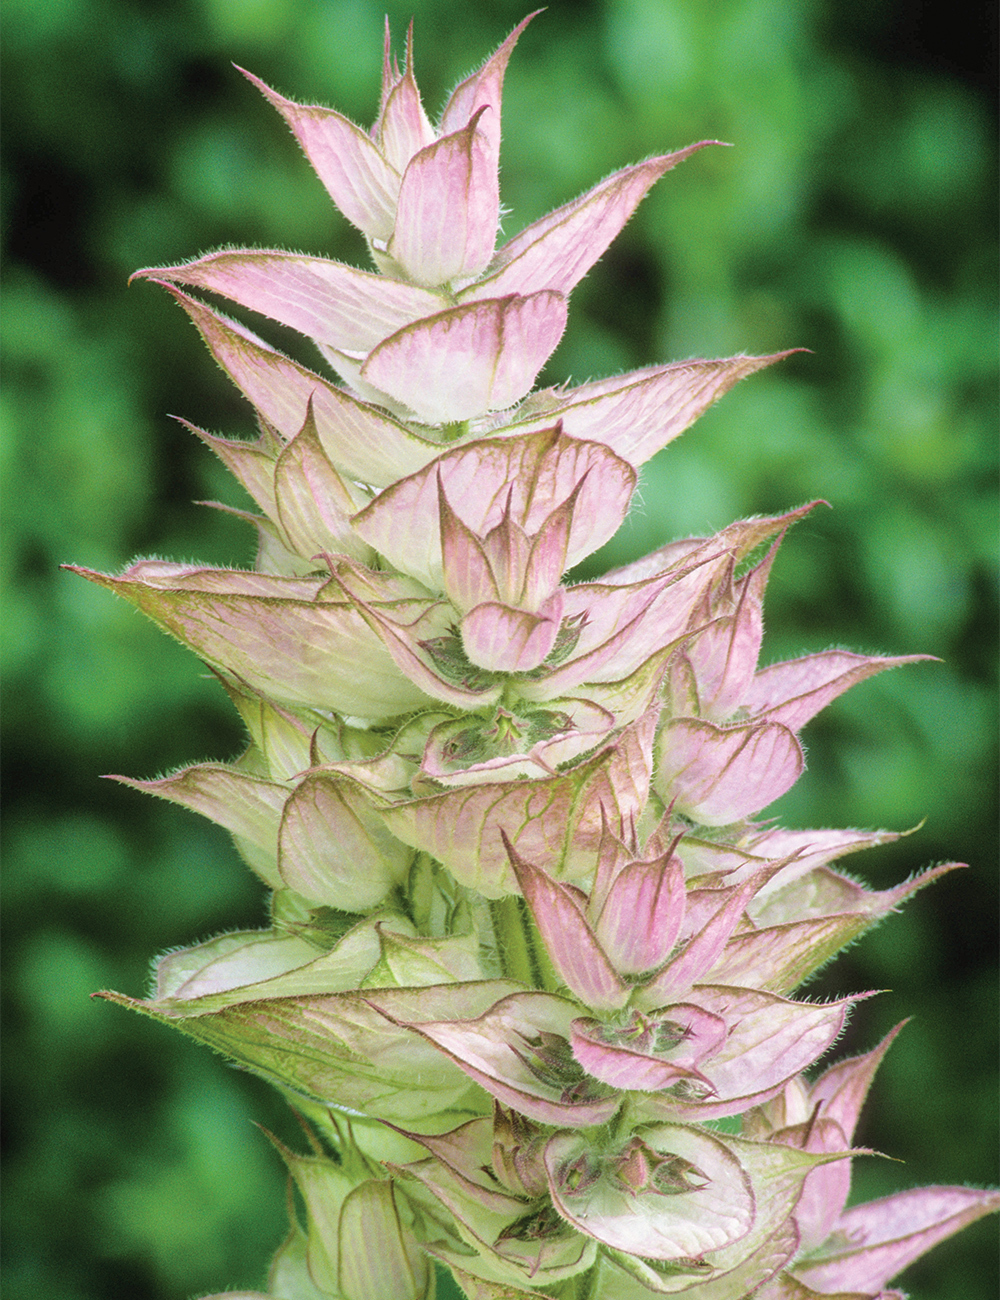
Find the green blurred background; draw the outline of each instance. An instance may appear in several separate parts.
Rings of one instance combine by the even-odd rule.
[[[892,989],[859,1007],[843,1048],[866,1051],[899,1018],[915,1016],[883,1067],[859,1139],[906,1162],[868,1161],[856,1174],[864,1198],[919,1183],[996,1181],[995,331],[991,11],[907,0],[555,0],[523,35],[506,80],[503,182],[508,234],[627,162],[711,136],[737,147],[704,151],[661,182],[609,254],[575,293],[570,329],[544,378],[580,380],[667,359],[802,346],[813,349],[746,383],[647,468],[639,509],[599,561],[616,564],[677,535],[717,529],[738,516],[827,499],[787,540],[769,589],[768,659],[833,645],[942,658],[859,686],[806,729],[811,769],[779,810],[791,825],[924,826],[920,832],[849,864],[880,888],[938,860],[968,862],[827,968],[812,993]],[[166,412],[233,436],[251,433],[249,413],[166,296],[126,275],[229,243],[298,248],[364,264],[361,242],[330,206],[282,123],[231,66],[234,60],[297,99],[330,103],[367,124],[377,107],[383,5],[354,0],[6,0],[4,32],[6,306],[3,411],[6,733],[6,1300],[176,1300],[201,1291],[259,1284],[285,1223],[283,1170],[253,1119],[298,1142],[294,1125],[266,1087],[198,1047],[87,996],[103,986],[141,995],[153,953],[263,920],[262,894],[220,830],[97,777],[111,771],[148,777],[180,763],[234,755],[242,738],[224,696],[196,661],[119,601],[57,568],[64,560],[114,571],[136,553],[243,565],[252,554],[244,526],[191,500],[240,501],[221,468]],[[525,12],[523,1],[389,0],[397,45],[415,14],[417,75],[430,111]],[[981,1223],[908,1272],[904,1284],[920,1300],[992,1300],[997,1291],[993,1225]],[[301,342],[272,329],[269,338],[302,354]]]

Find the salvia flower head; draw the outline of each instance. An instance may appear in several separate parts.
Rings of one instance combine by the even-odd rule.
[[[848,1207],[855,1122],[886,1047],[814,1070],[842,1032],[855,997],[817,1003],[795,990],[837,951],[955,863],[878,892],[833,868],[839,857],[897,837],[889,831],[789,830],[758,818],[804,772],[803,726],[848,687],[921,656],[880,657],[836,649],[761,667],[764,591],[783,535],[817,503],[672,543],[597,580],[575,581],[571,570],[610,539],[630,511],[640,468],[737,382],[789,354],[683,361],[580,384],[533,389],[565,329],[569,297],[655,183],[710,140],[629,165],[505,241],[500,230],[499,162],[504,71],[529,17],[452,94],[434,124],[416,87],[412,27],[401,67],[386,30],[380,103],[370,130],[330,108],[297,103],[245,74],[285,120],[335,206],[365,236],[374,271],[283,250],[235,249],[136,274],[169,290],[254,411],[254,439],[230,439],[187,425],[228,467],[255,503],[256,565],[252,571],[139,559],[118,576],[79,571],[125,597],[198,654],[218,676],[246,724],[250,742],[234,763],[200,763],[151,782],[118,778],[217,821],[271,892],[268,928],[225,934],[160,958],[148,1000],[105,995],[201,1040],[280,1087],[310,1122],[307,1156],[278,1147],[302,1203],[270,1272],[269,1294],[305,1300],[430,1300],[436,1265],[448,1268],[471,1300],[644,1300],[660,1294],[704,1300],[898,1299],[887,1284],[933,1243],[997,1206],[997,1195],[968,1188],[923,1188]],[[315,369],[289,357],[199,296],[208,292],[298,332],[316,348]]]

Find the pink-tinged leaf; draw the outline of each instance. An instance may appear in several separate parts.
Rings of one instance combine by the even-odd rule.
[[[504,686],[492,674],[477,667],[468,660],[453,624],[454,612],[445,602],[426,601],[376,605],[362,599],[355,585],[344,581],[341,586],[363,619],[379,639],[402,673],[431,699],[468,710],[489,706],[500,698]]]
[[[391,805],[381,813],[391,831],[399,838],[440,860],[462,884],[494,899],[515,892],[516,884],[499,833],[503,827],[526,856],[543,858],[558,877],[582,877],[592,865],[599,834],[595,821],[599,816],[600,796],[612,800],[606,773],[612,755],[606,751],[567,775],[545,779],[469,786]]]
[[[489,1212],[510,1219],[519,1217],[524,1207],[523,1192],[492,1176],[495,1146],[494,1127],[491,1119],[484,1117],[471,1120],[448,1132],[425,1134],[406,1132],[404,1136],[425,1149],[439,1163],[458,1177],[479,1204]],[[412,1164],[399,1167],[401,1173],[408,1174],[414,1169]],[[519,1115],[517,1121],[527,1129],[536,1130]],[[507,1114],[494,1104],[494,1116]],[[544,1182],[538,1195],[544,1194]]]
[[[617,973],[591,929],[572,894],[566,887],[519,855],[510,845],[505,834],[501,831],[520,888],[531,910],[548,954],[560,977],[586,1007],[608,1011],[623,1007],[631,991]]]
[[[348,1300],[363,1300],[377,1296],[381,1300],[424,1300],[430,1283],[429,1263],[413,1235],[401,1222],[395,1202],[393,1185],[389,1180],[367,1180],[349,1192],[344,1200],[338,1223],[339,1255],[339,1292]]]
[[[752,682],[743,702],[755,716],[779,722],[795,732],[830,702],[855,684],[886,669],[934,658],[924,655],[889,657],[868,656],[835,650],[773,665],[758,672]]]
[[[388,163],[401,175],[414,154],[434,141],[435,133],[425,113],[413,73],[413,58],[412,43],[408,41],[404,74],[396,78],[393,85],[383,84],[383,101],[378,120],[373,130],[380,150]]]
[[[495,602],[480,604],[465,615],[460,624],[462,645],[470,661],[485,670],[506,673],[529,672],[539,667],[552,651],[560,629],[561,593],[557,592],[550,603],[555,606],[554,617],[545,608],[536,615]]]
[[[761,1289],[795,1254],[799,1243],[794,1222],[789,1216],[768,1236],[764,1236],[763,1244],[751,1251],[746,1239],[727,1250],[745,1255],[734,1267],[715,1268],[706,1260],[702,1266],[707,1280],[698,1281],[698,1261],[690,1261],[692,1271],[683,1290],[684,1300],[733,1300],[753,1296],[755,1300],[764,1300],[765,1290]],[[658,1272],[639,1257],[607,1251],[606,1256],[618,1269],[606,1272],[594,1300],[648,1300],[649,1293],[660,1294],[676,1293],[678,1276]],[[823,1300],[870,1300],[865,1297],[828,1297]],[[634,1281],[629,1289],[623,1280],[622,1273]],[[754,1242],[761,1235],[754,1231]]]
[[[305,558],[315,557],[321,552],[346,555],[366,565],[374,559],[374,551],[354,532],[349,520],[366,498],[358,488],[341,478],[329,461],[317,436],[311,402],[303,429],[278,455],[274,468],[275,519],[287,539],[290,549]]]
[[[161,1003],[193,1001],[221,992],[228,992],[277,977],[314,961],[318,955],[315,946],[299,936],[278,935],[271,931],[259,931],[226,934],[190,948],[165,954],[156,964],[156,1001]]]
[[[593,873],[604,817],[614,825],[638,816],[648,797],[649,744],[655,717],[645,715],[621,732],[615,743],[553,778],[469,786],[392,804],[380,811],[394,835],[442,862],[460,882],[493,900],[518,891],[499,830],[505,830],[517,851],[530,861],[544,861],[549,875],[556,879],[581,879]]]
[[[678,1003],[670,1006],[660,1016],[646,1016],[634,1012],[630,1021],[621,1028],[591,1019],[578,1019],[573,1022],[571,1039],[574,1057],[589,1074],[611,1087],[626,1091],[660,1091],[684,1081],[697,1081],[706,1095],[712,1094],[713,1088],[697,1068],[701,1060],[717,1051],[727,1034],[726,1021],[691,1004]]]
[[[391,234],[396,200],[400,182],[399,174],[386,160],[367,134],[347,118],[329,108],[301,105],[286,99],[247,71],[238,69],[253,83],[285,119],[334,203],[349,221],[370,238],[388,239]]]
[[[685,908],[685,879],[682,863],[675,856],[668,854],[650,861],[637,861],[625,866],[618,874],[608,893],[595,925],[595,934],[618,972],[624,975],[636,976],[658,969],[667,960],[678,938]]]
[[[843,1029],[853,998],[829,1004],[800,1003],[754,990],[698,984],[685,998],[726,1022],[730,1029],[726,1041],[715,1054],[701,1061],[699,1067],[712,1086],[714,1094],[703,1101],[667,1097],[647,1099],[650,1115],[667,1112],[696,1121],[738,1113],[773,1095],[790,1079],[811,1065],[832,1045]]]
[[[633,672],[616,682],[590,682],[578,689],[575,695],[585,698],[594,704],[610,712],[623,724],[629,724],[650,708],[658,701],[661,685],[666,667],[675,650],[675,646],[667,645],[652,655]]]
[[[731,937],[718,959],[706,972],[706,978],[715,983],[753,987],[780,994],[788,993],[877,921],[877,917],[858,913],[809,919],[778,926],[746,931]]]
[[[413,855],[411,849],[390,835],[355,783],[334,781],[320,773],[305,777],[285,805],[279,836],[279,872],[285,884],[312,902],[358,913],[378,905],[405,878]]]
[[[763,596],[768,577],[781,538],[773,544],[764,560],[739,581],[734,612],[709,623],[702,632],[686,644],[685,655],[694,672],[700,716],[722,723],[743,707],[756,670],[763,634]]]
[[[794,1272],[804,1283],[825,1293],[832,1288],[860,1289],[868,1293],[878,1290],[931,1247],[987,1214],[1000,1209],[1000,1192],[963,1187],[938,1186],[914,1189],[850,1208],[841,1215],[828,1242],[812,1258],[797,1265]]]
[[[289,787],[242,773],[225,764],[201,764],[180,770],[160,780],[138,780],[116,775],[114,780],[189,808],[225,827],[234,837],[241,852],[253,868],[271,888],[281,888],[281,878],[277,871],[277,834],[283,806],[289,795]]]
[[[441,540],[442,585],[453,605],[463,614],[478,604],[499,598],[500,594],[494,576],[492,567],[481,540],[462,520],[452,508],[439,481],[439,528]]]
[[[562,574],[568,566],[569,549],[573,535],[573,521],[586,485],[587,477],[586,473],[568,498],[553,510],[534,537],[524,571],[523,581],[518,596],[518,603],[529,609],[536,610],[551,602],[551,593],[558,591]],[[614,495],[602,490],[600,499],[602,509],[608,511],[612,519],[616,518]],[[607,526],[607,517],[589,520],[599,528]],[[604,490],[609,486],[606,477],[601,485]],[[623,496],[631,495],[626,487]],[[579,528],[576,541],[579,548]]]
[[[565,327],[567,307],[564,295],[546,290],[525,296],[511,295],[462,305],[404,327],[375,347],[361,368],[361,378],[414,412],[417,419],[432,425],[462,421],[513,405],[528,393],[538,373],[558,343]]]
[[[613,1249],[650,1259],[691,1261],[742,1239],[754,1222],[754,1197],[749,1178],[734,1153],[721,1141],[707,1133],[676,1125],[659,1124],[624,1142],[615,1155],[595,1153],[592,1139],[571,1133],[557,1133],[545,1147],[545,1161],[552,1197],[560,1213],[576,1228]],[[640,1161],[650,1171],[648,1183],[636,1190],[633,1172]]]
[[[231,440],[210,434],[182,418],[173,417],[177,422],[204,442],[220,459],[270,519],[276,518],[276,506],[274,498],[274,468],[277,450],[270,447],[263,437],[253,441],[241,439]]]
[[[813,1153],[779,1145],[746,1140],[726,1135],[724,1139],[727,1146],[739,1159],[750,1178],[755,1198],[754,1225],[745,1237],[708,1257],[716,1270],[706,1288],[706,1300],[743,1300],[743,1292],[737,1287],[734,1292],[726,1284],[728,1270],[738,1279],[740,1266],[766,1242],[775,1241],[779,1248],[774,1265],[785,1264],[794,1250],[792,1213],[800,1196],[803,1182],[812,1170],[835,1163],[844,1158],[840,1153]],[[691,1300],[703,1300],[696,1289],[691,1294]],[[717,1277],[719,1286],[711,1287]]]
[[[558,391],[550,406],[538,417],[511,425],[515,433],[539,428],[558,417],[570,437],[599,439],[636,467],[642,464],[687,429],[709,407],[741,379],[791,355],[785,352],[768,356],[689,361],[644,369],[608,379],[593,381],[565,391]]]
[[[690,538],[669,543],[639,560],[608,572],[603,580],[621,584],[636,582],[662,573],[672,565],[689,567],[724,555],[737,564],[760,545],[782,532],[824,502],[814,501],[780,516],[758,517],[737,521],[709,538]]]
[[[501,1196],[484,1186],[483,1177],[466,1177],[444,1162],[433,1158],[402,1166],[389,1166],[395,1176],[413,1180],[406,1190],[433,1222],[441,1223],[443,1205],[458,1228],[461,1237],[455,1248],[439,1240],[425,1250],[460,1276],[476,1273],[479,1286],[487,1289],[470,1291],[468,1295],[492,1300],[521,1300],[541,1293],[521,1290],[521,1284],[556,1282],[586,1270],[594,1262],[596,1243],[571,1231],[545,1204],[532,1206],[523,1199]]]
[[[500,210],[496,158],[484,133],[478,128],[482,115],[491,111],[485,106],[463,129],[429,144],[413,157],[406,168],[400,189],[394,230],[387,251],[403,269],[409,279],[429,288],[447,284],[458,278],[479,275],[493,255]]]
[[[586,683],[587,694],[600,703],[600,687],[612,676],[619,682],[630,676],[643,664],[648,664],[660,652],[677,649],[682,635],[673,636],[678,612],[669,602],[671,579],[652,579],[635,587],[622,589],[595,584],[583,584],[564,589],[564,621],[574,639],[569,653],[537,676],[519,683],[520,694],[527,699],[545,701],[576,691]]]
[[[542,1124],[588,1126],[607,1122],[620,1105],[621,1097],[610,1094],[587,1076],[572,1056],[569,1043],[570,1025],[579,1008],[565,999],[538,992],[523,992],[506,997],[477,1018],[430,1022],[407,1021],[410,1027],[438,1047],[469,1076],[503,1104]],[[381,995],[371,998],[373,1006],[381,1006]]]
[[[841,875],[826,867],[815,868],[806,875],[794,878],[791,883],[776,890],[767,892],[762,902],[756,899],[750,909],[754,922],[763,925],[784,924],[797,917],[804,919],[820,918],[851,913],[877,920],[907,900],[912,894],[951,871],[962,868],[965,864],[949,863],[929,870],[889,890],[871,891],[852,878]]]
[[[690,878],[721,871],[727,873],[727,883],[738,883],[759,869],[763,861],[784,860],[783,868],[763,886],[750,908],[753,919],[758,922],[763,914],[761,910],[778,890],[817,867],[841,857],[877,845],[894,842],[900,837],[899,833],[882,830],[872,832],[849,829],[787,830],[773,825],[741,837],[741,847],[733,848],[687,835],[677,848]],[[773,917],[767,924],[794,919],[799,913]]]
[[[217,362],[247,398],[287,441],[292,439],[303,426],[311,397],[318,438],[332,464],[346,476],[378,487],[395,481],[403,473],[413,473],[440,453],[440,444],[424,439],[376,409],[361,402],[270,347],[246,329],[173,286],[163,282],[194,322]]]
[[[795,735],[783,724],[769,722],[722,728],[701,720],[683,718],[670,720],[660,735],[657,789],[663,799],[698,823],[710,826],[727,825],[756,813],[785,793],[804,771],[804,756]]]
[[[292,1088],[325,1105],[334,1097],[338,1104],[392,1122],[405,1124],[449,1109],[469,1094],[469,1079],[438,1049],[376,1010],[359,993],[350,993],[267,999],[233,1005],[221,1011],[189,1016],[113,994],[108,999],[169,1024],[224,1053],[279,1086]],[[478,984],[453,984],[421,989],[385,989],[377,992],[380,1006],[404,1019],[425,1015],[478,1014],[513,987],[508,981],[488,981]]]
[[[164,565],[152,561],[135,564],[119,578],[74,568],[75,572],[120,594],[215,667],[242,680],[252,689],[288,705],[327,709],[354,716],[390,717],[427,704],[428,696],[404,676],[355,608],[345,602],[318,601],[316,579],[275,578],[269,575]],[[414,602],[414,618],[427,602]]]
[[[462,444],[419,471],[394,482],[351,520],[359,535],[401,570],[413,574],[433,590],[442,588],[441,495],[467,530],[482,540],[509,519],[529,538],[545,530],[557,508],[576,492],[564,564],[574,565],[612,536],[625,516],[636,479],[632,468],[603,445],[564,437],[556,427],[541,432],[517,437],[484,439]],[[493,549],[484,552],[499,580],[500,559]],[[529,551],[527,565],[534,563]]]
[[[463,128],[483,106],[488,106],[488,112],[483,115],[481,130],[486,134],[495,157],[499,154],[501,127],[501,105],[503,81],[508,62],[518,38],[531,19],[542,11],[538,9],[521,20],[495,52],[472,74],[458,85],[452,93],[443,111],[439,126],[440,134],[445,135]]]
[[[851,1160],[846,1159],[814,1169],[805,1181],[800,1199],[796,1207],[795,1216],[800,1235],[800,1246],[803,1253],[808,1253],[825,1240],[848,1199],[851,1182]],[[850,1141],[839,1124],[814,1112],[810,1118],[799,1124],[775,1131],[768,1140],[785,1144],[809,1151],[844,1151],[850,1148]],[[785,1089],[794,1088],[797,1081],[793,1080]]]
[[[749,902],[767,873],[763,871],[738,886],[712,891],[693,891],[687,896],[688,925],[703,909],[694,903],[705,903],[704,923],[695,925],[692,935],[672,960],[641,990],[640,1001],[642,1007],[649,1009],[682,995],[711,969],[740,921]],[[705,894],[704,899],[697,899],[698,894]]]
[[[444,310],[447,300],[417,286],[318,257],[272,250],[246,250],[216,252],[182,265],[136,271],[132,277],[201,287],[278,321],[323,344],[339,350],[367,352],[386,337],[411,322]]]
[[[549,289],[568,295],[618,235],[646,193],[663,174],[712,141],[704,141],[671,154],[647,160],[614,173],[585,194],[550,213],[521,232],[499,250],[491,274],[463,291],[468,300]]]
[[[861,1110],[875,1074],[889,1047],[907,1022],[903,1021],[894,1027],[876,1048],[867,1053],[838,1062],[826,1069],[809,1088],[811,1103],[822,1102],[822,1114],[836,1122],[850,1140],[853,1136]]]

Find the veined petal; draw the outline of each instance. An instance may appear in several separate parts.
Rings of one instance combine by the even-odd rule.
[[[110,1000],[164,1021],[219,1050],[281,1087],[289,1087],[323,1104],[336,1103],[391,1122],[403,1124],[450,1109],[469,1094],[469,1080],[443,1053],[369,1004],[360,993],[267,998],[233,1005],[209,1013],[187,1016],[115,994],[104,995]],[[424,1015],[478,1014],[516,986],[503,980],[435,986],[417,989],[385,989],[377,991],[380,1006],[404,1020]]]
[[[478,127],[480,119],[491,110],[484,105],[463,129],[427,145],[409,161],[400,186],[395,225],[387,251],[415,283],[430,287],[446,284],[457,278],[478,275],[493,256],[500,209],[496,157],[485,134]]]
[[[485,105],[491,110],[483,115],[482,128],[496,157],[499,153],[501,129],[501,104],[503,80],[508,62],[518,38],[526,26],[542,10],[536,10],[520,21],[493,54],[472,74],[461,82],[452,93],[443,111],[439,126],[442,135],[457,131],[468,123],[479,109]]]
[[[773,665],[758,672],[749,686],[743,702],[756,717],[779,722],[795,732],[830,702],[855,684],[882,671],[905,664],[931,660],[934,656],[920,655],[891,657],[869,656],[838,650],[833,650]]]
[[[841,1215],[826,1246],[809,1259],[795,1266],[795,1275],[808,1285],[826,1292],[833,1288],[859,1288],[868,1293],[879,1290],[908,1265],[940,1241],[987,1214],[1000,1209],[1000,1192],[963,1187],[926,1187],[906,1191],[848,1209]]]
[[[398,568],[419,578],[432,590],[443,589],[440,492],[469,531],[482,539],[508,517],[530,537],[544,529],[556,507],[579,489],[574,505],[564,560],[570,567],[609,539],[624,518],[636,479],[632,468],[603,445],[564,437],[556,427],[536,433],[508,438],[490,438],[462,444],[406,478],[399,478],[351,520],[358,534]]]
[[[569,1046],[570,1024],[579,1008],[565,999],[541,992],[521,992],[504,998],[479,1017],[454,1021],[408,1022],[410,1027],[441,1049],[461,1069],[505,1105],[543,1124],[586,1126],[605,1123],[618,1108],[622,1100],[589,1079],[572,1057]],[[382,1005],[378,994],[371,999],[374,1006]]]
[[[724,1020],[696,1005],[677,1003],[655,1016],[633,1015],[632,1021],[620,1029],[591,1019],[580,1018],[572,1023],[572,1044],[574,1055],[587,1072],[608,1085],[626,1091],[660,1091],[684,1081],[697,1081],[709,1095],[712,1087],[698,1069],[701,1060],[714,1054],[725,1039],[729,1028]]]
[[[242,855],[271,888],[280,888],[282,882],[277,870],[277,834],[283,807],[290,793],[289,786],[243,773],[226,764],[199,764],[178,771],[158,780],[138,780],[122,776],[111,778],[128,786],[157,796],[191,809],[225,827],[233,836]]]
[[[508,673],[519,673],[534,670],[546,659],[552,650],[560,629],[561,600],[555,599],[562,594],[558,591],[552,601],[557,607],[553,617],[544,608],[537,615],[494,602],[478,605],[463,617],[460,626],[463,647],[471,662],[487,670]]]
[[[783,515],[768,517],[758,517],[736,521],[710,538],[693,537],[669,543],[639,560],[610,571],[604,575],[604,581],[619,585],[637,582],[662,573],[669,568],[683,565],[689,569],[698,564],[724,556],[737,563],[764,542],[771,539],[807,514],[818,505],[826,502],[814,501]]]
[[[685,656],[692,669],[696,685],[699,715],[714,721],[724,721],[744,705],[757,666],[763,634],[763,597],[770,570],[780,542],[780,537],[772,545],[764,560],[737,582],[733,594],[735,606],[732,612],[709,623],[685,646]]]
[[[333,201],[347,219],[370,238],[388,239],[391,234],[400,175],[386,160],[364,130],[339,113],[327,108],[297,104],[285,98],[247,71],[239,69],[283,116]]]
[[[348,521],[365,499],[365,495],[354,485],[340,476],[329,461],[317,434],[310,398],[306,419],[302,429],[279,454],[273,468],[274,518],[287,539],[290,549],[305,558],[315,557],[322,552],[347,555],[365,565],[375,558],[372,550],[355,532]]]
[[[434,425],[461,421],[512,405],[527,394],[541,368],[558,343],[566,324],[566,300],[561,294],[547,290],[523,296],[513,295],[464,304],[402,328],[378,345],[360,368],[364,380],[414,412],[418,420]]]
[[[491,274],[465,289],[462,295],[466,300],[551,289],[567,295],[615,239],[649,189],[663,174],[700,149],[717,141],[704,141],[671,154],[647,160],[618,171],[581,196],[533,223],[499,250]]]
[[[651,1166],[658,1155],[663,1159],[649,1186],[636,1191],[616,1170],[615,1161],[607,1155],[596,1157],[590,1139],[570,1133],[555,1134],[544,1151],[551,1194],[561,1214],[580,1231],[619,1251],[659,1260],[693,1260],[745,1237],[754,1222],[754,1197],[750,1181],[737,1156],[716,1136],[679,1125],[659,1124],[622,1144],[617,1167],[624,1170],[637,1141],[656,1155],[646,1158]],[[673,1173],[677,1187],[667,1181]]]
[[[583,684],[599,687],[613,675],[620,681],[619,673],[629,676],[668,647],[676,648],[685,634],[686,608],[683,602],[683,589],[671,575],[622,588],[594,583],[567,587],[564,594],[564,617],[566,626],[574,632],[575,640],[569,654],[520,683],[518,689],[525,698],[544,701],[575,690]],[[704,582],[710,581],[707,567]],[[592,697],[600,703],[599,694]]]
[[[556,777],[468,786],[390,805],[380,812],[393,834],[441,861],[461,883],[493,899],[516,892],[516,882],[499,834],[504,828],[520,854],[530,860],[545,861],[550,876],[561,879],[579,879],[593,870],[601,834],[602,808],[606,808],[609,822],[639,811],[638,794],[632,795],[630,755],[620,745],[606,749]]]
[[[287,579],[236,571],[204,570],[148,562],[134,565],[118,578],[77,568],[72,570],[124,596],[160,625],[225,673],[232,673],[255,690],[287,704],[326,709],[353,716],[389,717],[427,704],[428,696],[400,672],[381,642],[355,608],[346,602],[316,601],[317,583],[312,579]],[[416,614],[426,602],[414,602]]]
[[[737,847],[722,845],[687,833],[676,849],[690,878],[725,871],[729,883],[741,883],[746,876],[755,873],[767,860],[784,862],[782,869],[762,886],[749,911],[757,923],[760,906],[772,893],[823,864],[870,847],[893,842],[900,837],[899,833],[883,830],[870,832],[851,829],[786,830],[780,827],[752,828],[739,839]],[[772,922],[794,919],[797,914],[772,918]]]
[[[777,926],[750,930],[731,936],[719,958],[706,972],[706,978],[716,983],[753,987],[780,994],[788,993],[859,935],[876,923],[878,917],[858,913],[808,919]]]
[[[804,769],[804,759],[798,742],[787,726],[769,722],[722,728],[701,720],[681,718],[668,721],[659,739],[658,792],[668,802],[700,824],[713,826],[731,824],[766,807],[792,786]]]
[[[695,360],[654,367],[588,383],[558,393],[550,405],[536,418],[517,422],[508,427],[515,433],[543,427],[558,416],[566,433],[574,437],[599,439],[636,467],[643,463],[687,429],[707,408],[743,378],[791,355],[790,351],[761,357],[740,356],[717,360]]]
[[[383,339],[413,321],[439,312],[447,306],[447,300],[422,288],[323,258],[274,250],[243,250],[216,252],[182,265],[141,269],[130,277],[196,286],[224,296],[245,307],[274,319],[321,343],[340,350],[367,352]]]
[[[499,598],[500,594],[489,557],[480,538],[463,521],[450,505],[443,486],[439,479],[439,526],[441,541],[441,563],[443,588],[454,606],[463,613],[481,603]]]
[[[768,874],[766,868],[740,885],[713,891],[689,891],[687,898],[687,923],[703,909],[695,904],[705,902],[708,915],[703,924],[694,927],[691,936],[677,953],[655,977],[642,988],[637,1002],[645,1009],[651,1009],[683,995],[712,968],[741,919],[749,901]],[[698,899],[699,892],[706,896],[704,900]]]
[[[164,287],[170,291],[197,326],[217,362],[249,400],[286,440],[291,440],[302,428],[311,397],[318,438],[333,465],[348,477],[379,487],[397,480],[401,473],[412,473],[439,454],[442,445],[420,437],[376,409],[360,401],[270,347],[245,328],[164,281]]]
[[[816,1061],[835,1041],[843,1029],[853,998],[827,1004],[799,1003],[756,990],[697,984],[684,999],[723,1020],[730,1029],[725,1042],[714,1054],[699,1063],[699,1069],[711,1085],[714,1093],[703,1100],[688,1100],[666,1094],[645,1099],[644,1106],[650,1116],[667,1113],[695,1121],[737,1113],[777,1092],[784,1084]]]
[[[358,913],[378,905],[404,879],[413,856],[413,850],[390,835],[373,807],[367,803],[355,782],[333,780],[321,772],[302,779],[285,805],[278,838],[278,866],[282,882],[310,901]]]
[[[434,141],[435,134],[424,110],[413,72],[412,21],[408,38],[404,72],[390,85],[391,77],[384,78],[383,102],[378,119],[373,129],[380,150],[388,163],[401,175],[414,154]],[[387,18],[385,69],[389,69],[388,52],[389,35]]]
[[[668,854],[650,861],[635,861],[625,866],[617,875],[596,921],[595,932],[617,970],[623,975],[637,975],[657,969],[667,960],[678,938],[685,908],[685,880],[683,867],[678,857]]]
[[[585,1006],[598,1010],[612,1010],[622,1007],[628,998],[630,990],[619,976],[572,895],[567,888],[515,852],[501,830],[521,892],[529,905],[549,956],[559,975]]]

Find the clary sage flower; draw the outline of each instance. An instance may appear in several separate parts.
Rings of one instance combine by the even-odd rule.
[[[247,726],[250,744],[235,763],[202,763],[153,781],[119,778],[219,822],[272,895],[269,928],[225,935],[160,958],[150,999],[105,994],[215,1047],[284,1090],[315,1134],[311,1153],[280,1151],[306,1211],[276,1255],[266,1294],[286,1300],[425,1300],[445,1266],[472,1300],[633,1300],[681,1293],[689,1300],[898,1298],[886,1285],[927,1247],[1000,1204],[998,1194],[962,1187],[921,1188],[848,1208],[853,1132],[876,1067],[889,1044],[807,1075],[838,1039],[854,998],[819,1004],[794,992],[809,974],[951,864],[875,893],[830,865],[891,832],[786,830],[758,818],[804,771],[801,728],[837,695],[873,674],[914,661],[833,650],[759,668],[764,590],[778,544],[812,505],[674,543],[597,581],[573,582],[565,574],[610,539],[628,513],[640,467],[738,381],[788,355],[683,361],[568,388],[532,389],[565,328],[569,296],[655,182],[710,141],[628,166],[499,246],[499,144],[503,75],[526,18],[430,121],[413,76],[412,34],[401,70],[386,38],[380,111],[368,132],[332,109],[297,104],[246,74],[286,121],[336,206],[366,237],[375,272],[280,250],[229,250],[138,274],[171,292],[256,413],[257,437],[230,441],[192,427],[256,501],[257,562],[246,572],[139,559],[118,576],[89,573],[192,648],[217,674]],[[302,333],[321,356],[311,371],[190,291],[209,291]]]

